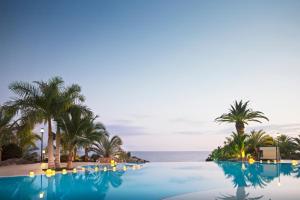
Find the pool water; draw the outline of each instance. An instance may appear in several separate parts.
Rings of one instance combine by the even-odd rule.
[[[64,175],[60,174],[50,177],[43,175],[37,175],[34,177],[24,176],[0,178],[0,200],[11,199],[17,200],[26,199],[69,199],[126,200],[151,200],[166,199],[170,200],[189,199],[226,199],[230,200],[237,199],[241,200],[252,199],[300,199],[300,166],[293,166],[287,163],[275,164],[263,164],[257,163],[253,164],[233,162],[182,162],[178,163],[150,163],[143,165],[142,169],[134,170],[130,169],[123,171],[121,165],[116,172],[110,171],[105,172],[103,171],[95,172],[90,165],[85,172],[69,173]]]

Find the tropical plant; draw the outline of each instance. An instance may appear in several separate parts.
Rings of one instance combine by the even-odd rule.
[[[76,106],[74,106],[70,108],[68,112],[63,114],[61,118],[58,122],[61,129],[63,131],[62,138],[63,144],[64,142],[66,146],[68,151],[68,160],[67,167],[68,169],[72,168],[72,161],[75,149],[78,145],[88,142],[90,140],[86,137],[86,133],[90,128],[90,124],[93,119],[92,114],[82,107]]]
[[[22,149],[22,157],[25,158],[29,159],[29,158],[33,159],[35,158],[36,160],[37,155],[36,151],[38,148],[36,144],[37,141],[42,139],[41,138],[38,134],[37,134],[33,132],[33,126],[30,122],[26,121],[20,120],[20,124],[19,122],[17,126],[15,132],[13,141]]]
[[[96,141],[100,139],[101,137],[108,136],[106,129],[102,123],[96,123],[95,120],[97,117],[96,115],[95,117],[91,117],[83,136],[86,139],[84,140],[83,140],[77,145],[84,148],[84,161],[88,161],[88,154],[90,150],[90,148],[94,141]]]
[[[258,159],[258,148],[264,146],[272,146],[274,143],[273,138],[269,135],[268,135],[262,130],[257,131],[253,130],[250,133],[246,142],[247,153],[249,153],[257,159]]]
[[[262,112],[258,111],[253,111],[253,110],[249,108],[248,103],[249,105],[249,101],[246,101],[245,104],[242,100],[238,102],[236,100],[229,110],[229,113],[222,114],[222,115],[214,120],[217,122],[224,123],[222,122],[231,123],[235,123],[236,130],[238,134],[244,134],[245,130],[245,123],[247,126],[249,122],[254,122],[263,123],[259,120],[264,119],[268,121],[268,118]]]
[[[106,158],[110,159],[115,158],[119,156],[119,154],[123,152],[121,148],[121,146],[123,143],[120,137],[118,136],[113,136],[110,140],[109,136],[103,136],[105,137],[101,137],[98,141],[94,142],[92,148],[91,146],[91,151],[95,152],[97,154],[102,158]]]
[[[17,97],[11,101],[7,102],[6,106],[15,112],[20,111],[21,115],[29,119],[35,123],[41,123],[43,122],[48,124],[48,168],[54,168],[55,164],[54,162],[53,145],[52,120],[56,120],[59,118],[60,114],[67,110],[73,104],[75,100],[84,101],[83,97],[79,93],[81,88],[77,85],[73,85],[64,92],[64,81],[59,77],[54,77],[47,82],[41,81],[36,81],[32,84],[24,82],[16,82],[12,83],[9,87],[11,91],[15,93]]]
[[[290,137],[286,135],[282,134],[276,138],[276,143],[279,147],[280,151],[280,154],[283,159],[287,159],[292,157],[291,156],[296,149],[297,148],[294,142],[293,138]]]
[[[293,138],[295,146],[297,151],[300,151],[300,135],[296,136],[298,137]]]
[[[9,140],[12,136],[14,127],[16,123],[12,122],[14,117],[13,114],[10,113],[5,110],[4,107],[0,106],[0,163],[2,160],[2,149],[3,145],[8,144],[10,140]]]

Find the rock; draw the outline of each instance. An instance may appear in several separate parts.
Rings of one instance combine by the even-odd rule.
[[[149,162],[149,161],[139,158],[135,156],[133,156],[127,159],[128,164],[129,163],[145,163]]]

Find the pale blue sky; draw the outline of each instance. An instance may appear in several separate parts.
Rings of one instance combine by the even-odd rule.
[[[226,111],[231,103],[236,99],[250,100],[253,108],[265,112],[271,122],[261,124],[271,135],[278,131],[292,135],[300,134],[300,108],[299,104],[300,66],[300,1],[254,1],[185,1],[181,0],[143,1],[34,1],[0,1],[0,104],[12,96],[8,90],[8,84],[15,80],[29,81],[47,79],[56,75],[63,77],[67,84],[76,83],[80,84],[87,99],[87,103],[114,134],[121,135],[128,150],[209,150],[221,144],[226,136],[233,130],[233,125],[219,125],[213,122],[214,118]],[[251,128],[259,124],[250,124]]]

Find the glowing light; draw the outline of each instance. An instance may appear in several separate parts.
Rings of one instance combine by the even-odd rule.
[[[44,198],[44,192],[40,192],[39,195],[40,200],[41,199]]]
[[[274,160],[274,164],[278,163],[276,162],[278,161]]]
[[[41,169],[47,168],[46,167],[46,163],[41,163]]]
[[[242,151],[242,158],[246,157],[245,156],[245,151]]]
[[[299,162],[295,160],[291,160],[293,161],[291,162],[293,166],[297,165],[298,163]]]
[[[113,171],[115,172],[116,171],[116,167],[113,167]]]
[[[32,171],[30,171],[29,174],[30,177],[34,177],[35,173]]]
[[[281,186],[281,183],[279,182],[276,184],[279,186]]]
[[[133,170],[136,170],[136,166],[134,164],[132,167]]]
[[[105,173],[107,171],[107,167],[104,167],[103,171],[104,169]]]
[[[260,160],[260,163],[262,163],[262,160]]]
[[[67,174],[67,173],[66,169],[62,169],[62,174]]]
[[[99,170],[98,166],[97,168],[96,166],[94,170],[96,171],[94,172],[96,172],[100,171]]]
[[[243,162],[242,164],[242,168],[241,166],[242,170],[246,170],[245,164]]]
[[[247,161],[251,164],[252,164],[256,161],[252,158],[251,158]]]
[[[85,171],[85,169],[86,168],[82,167],[82,171]]]
[[[47,152],[44,150],[42,150],[42,153],[45,154]]]
[[[123,169],[125,172],[127,169],[127,168],[124,164]]]
[[[267,162],[269,165],[270,161],[270,160],[268,160]]]
[[[52,169],[51,174],[53,177],[56,173],[56,171],[54,170],[53,171]]]
[[[73,173],[77,173],[77,169],[75,168],[73,168]]]

